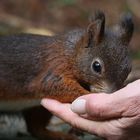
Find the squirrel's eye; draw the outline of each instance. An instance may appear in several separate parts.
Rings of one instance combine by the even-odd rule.
[[[92,67],[93,70],[97,73],[101,73],[102,68],[100,63],[98,61],[94,61],[96,62],[93,62]]]

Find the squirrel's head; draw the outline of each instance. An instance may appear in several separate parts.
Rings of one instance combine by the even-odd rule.
[[[124,82],[126,79],[131,70],[131,62],[129,56],[129,50],[128,46],[132,36],[133,30],[133,23],[130,15],[126,15],[121,17],[120,22],[112,28],[105,28],[105,15],[101,12],[97,12],[90,22],[90,23],[80,39],[77,43],[76,46],[76,56],[77,78],[80,84],[84,87],[92,92],[112,92],[122,87]]]

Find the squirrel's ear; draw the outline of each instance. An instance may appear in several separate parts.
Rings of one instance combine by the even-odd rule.
[[[123,43],[127,45],[130,41],[133,33],[134,28],[134,24],[133,23],[131,14],[127,14],[126,16],[126,14],[122,16],[119,24],[116,26],[115,31],[117,32],[117,36],[119,37],[122,42]]]
[[[89,40],[93,40],[94,43],[97,44],[101,41],[104,35],[105,21],[105,16],[103,12],[99,11],[98,10],[95,14],[94,18],[92,18],[94,17],[90,18],[90,23],[87,29],[88,37],[89,35]]]

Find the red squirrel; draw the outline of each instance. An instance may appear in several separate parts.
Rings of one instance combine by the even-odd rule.
[[[128,15],[122,17],[119,23],[112,28],[105,28],[105,16],[103,12],[96,12],[95,16],[90,21],[89,25],[84,29],[79,28],[60,35],[52,36],[46,36],[27,34],[4,36],[0,36],[0,111],[19,111],[23,110],[23,113],[27,122],[28,129],[33,135],[42,139],[48,139],[46,138],[57,139],[54,134],[53,136],[45,127],[47,121],[51,116],[46,110],[40,107],[40,100],[46,97],[56,99],[62,102],[71,102],[76,98],[83,95],[95,92],[103,92],[110,93],[122,87],[124,82],[131,70],[131,62],[129,56],[129,52],[128,45],[131,39],[133,31],[133,23],[131,17]],[[66,139],[72,139],[66,136]]]

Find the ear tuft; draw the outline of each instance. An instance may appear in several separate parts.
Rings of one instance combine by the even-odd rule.
[[[103,12],[103,11],[98,10],[96,11],[95,11],[94,15],[91,16],[89,20],[91,23],[97,20],[102,20],[100,21],[105,22],[105,16]]]
[[[96,11],[94,15],[94,17],[93,15],[90,19],[90,23],[87,29],[87,31],[89,34],[89,38],[90,42],[92,39],[93,41],[96,45],[101,42],[102,39],[104,35],[105,25],[105,17],[104,13],[100,11]]]
[[[123,14],[121,17],[120,22],[117,27],[116,30],[117,28],[117,33],[120,38],[120,39],[123,43],[127,45],[130,41],[133,33],[134,27],[134,25],[132,20],[132,16],[129,12],[128,14]]]
[[[128,13],[129,14],[124,14],[122,15],[120,25],[121,23],[122,29],[123,27],[126,31],[129,30],[132,32],[134,27],[132,20],[132,14]]]
[[[122,16],[121,23],[121,25],[124,30],[126,34],[126,39],[128,40],[125,40],[129,42],[132,36],[134,28],[134,25],[132,20],[132,16],[129,12],[128,14]]]

